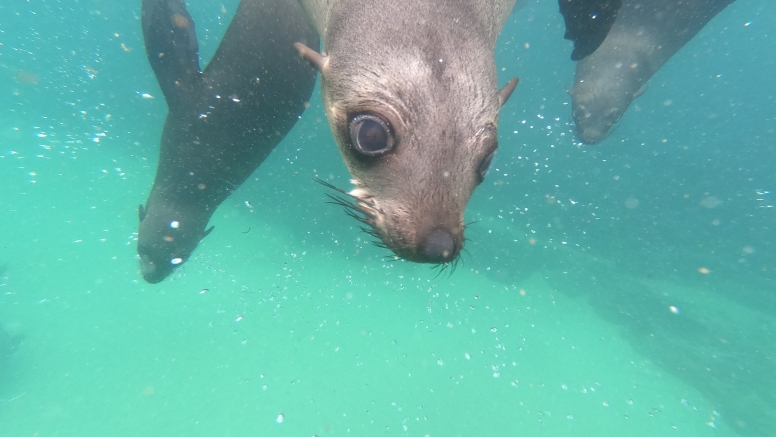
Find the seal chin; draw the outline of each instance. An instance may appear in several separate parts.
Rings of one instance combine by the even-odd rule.
[[[173,263],[169,260],[165,260],[164,256],[152,253],[146,246],[140,245],[138,249],[139,258],[141,273],[145,281],[151,284],[155,284],[161,282],[175,270],[180,265],[180,261],[177,264]]]
[[[607,137],[609,130],[601,127],[586,127],[584,128],[577,128],[577,135],[580,140],[584,143],[589,144],[593,144],[601,141]]]
[[[151,284],[155,284],[160,282],[166,278],[171,272],[165,272],[164,269],[159,268],[158,264],[146,258],[141,257],[140,262],[141,269],[141,273],[145,281]]]

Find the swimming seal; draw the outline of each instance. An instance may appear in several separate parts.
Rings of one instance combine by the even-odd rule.
[[[324,108],[337,145],[352,176],[355,189],[345,193],[356,203],[352,207],[364,215],[360,218],[383,243],[398,256],[409,261],[442,264],[456,259],[464,243],[464,210],[473,191],[483,180],[498,146],[497,128],[499,108],[510,96],[517,82],[514,78],[502,90],[498,90],[494,51],[496,40],[514,4],[514,0],[423,0],[299,0],[325,43],[322,54],[305,45],[296,44],[299,53],[320,71]]]
[[[647,2],[640,0],[625,0],[610,31],[601,45],[589,56],[578,62],[573,87],[571,91],[573,117],[578,138],[585,143],[595,143],[605,138],[611,128],[623,115],[633,100],[644,92],[646,82],[681,48],[689,41],[715,16],[734,0],[651,0]]]
[[[193,22],[182,0],[142,0],[142,23],[147,55],[169,108],[162,135],[159,163],[151,193],[145,205],[139,207],[138,251],[143,278],[150,283],[160,282],[188,259],[198,244],[213,228],[205,229],[214,211],[264,160],[289,131],[302,113],[314,87],[316,75],[295,53],[293,44],[300,41],[315,45],[320,40],[299,6],[294,0],[242,0],[231,23],[212,60],[203,73],[199,67],[198,46]]]

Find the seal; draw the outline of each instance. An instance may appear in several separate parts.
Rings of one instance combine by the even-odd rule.
[[[199,67],[198,46],[193,22],[185,7],[184,0],[142,0],[142,23],[147,55],[169,108],[162,135],[159,162],[153,186],[145,205],[139,207],[138,251],[143,278],[150,283],[160,282],[188,259],[199,243],[213,229],[206,226],[215,209],[241,184],[246,180],[290,130],[301,115],[314,87],[316,75],[295,53],[293,43],[318,44],[318,36],[298,4],[292,0],[242,0],[230,25],[212,60],[203,72]]]
[[[622,5],[622,0],[559,0],[559,8],[565,22],[566,32],[563,38],[571,40],[574,44],[574,49],[571,55],[572,61],[578,61],[592,54],[603,42],[615,21],[618,12]]]
[[[370,232],[399,257],[414,262],[444,264],[457,259],[464,242],[464,210],[475,187],[482,183],[498,147],[497,127],[499,110],[514,90],[517,78],[498,90],[494,51],[496,40],[514,4],[514,0],[455,0],[441,1],[393,0],[299,0],[324,41],[324,51],[320,53],[302,44],[295,45],[301,55],[320,71],[324,108],[335,140],[355,186],[341,202],[353,201],[351,213],[359,212],[358,218],[371,227]]]
[[[639,0],[625,0],[611,29],[602,43],[592,54],[577,63],[573,89],[569,92],[572,98],[572,113],[578,138],[584,143],[595,143],[605,138],[612,127],[623,115],[633,100],[646,90],[645,84],[662,66],[715,16],[734,0],[653,0],[646,2]]]

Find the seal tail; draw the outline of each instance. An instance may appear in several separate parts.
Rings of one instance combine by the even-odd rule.
[[[193,20],[186,9],[184,0],[142,0],[142,26],[147,56],[170,110],[182,108],[187,104],[189,98],[196,95],[195,91],[199,86],[201,79],[197,39]]]

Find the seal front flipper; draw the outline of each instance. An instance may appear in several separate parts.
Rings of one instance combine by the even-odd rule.
[[[559,0],[559,7],[565,21],[566,31],[564,38],[570,40],[575,44],[571,57],[572,61],[578,61],[590,55],[599,47],[606,37],[615,21],[618,12],[622,5],[622,0]]]
[[[191,98],[195,94],[201,79],[197,41],[194,23],[185,6],[184,0],[143,0],[142,5],[142,25],[147,57],[170,109],[176,109],[185,104],[187,97]]]

